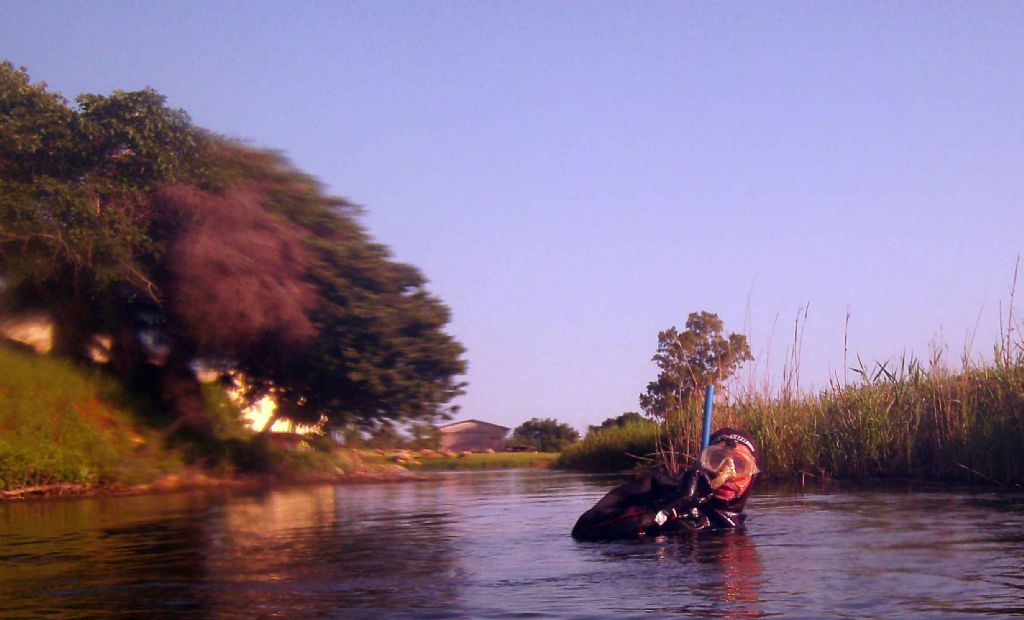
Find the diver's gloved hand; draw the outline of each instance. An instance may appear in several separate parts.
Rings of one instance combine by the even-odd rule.
[[[657,500],[655,506],[658,511],[663,512],[670,518],[675,518],[708,501],[712,494],[711,483],[706,473],[701,469],[692,469],[685,472],[676,491]]]

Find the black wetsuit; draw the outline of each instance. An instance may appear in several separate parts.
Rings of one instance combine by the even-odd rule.
[[[747,495],[722,506],[711,496],[712,492],[707,475],[703,471],[690,469],[677,478],[662,471],[657,471],[615,488],[579,518],[572,531],[572,537],[581,540],[601,540],[643,537],[711,529],[725,529],[739,527],[745,519],[742,509]],[[660,525],[657,515],[660,511],[665,518]]]

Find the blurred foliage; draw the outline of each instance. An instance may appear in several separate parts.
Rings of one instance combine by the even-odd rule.
[[[299,171],[277,153],[255,149],[194,126],[185,112],[167,107],[164,97],[152,90],[79,96],[74,106],[9,63],[0,63],[0,304],[9,313],[45,311],[54,321],[56,351],[83,360],[87,345],[98,332],[112,336],[111,366],[125,385],[177,414],[169,429],[215,438],[220,431],[193,372],[194,364],[242,372],[245,396],[252,401],[269,394],[278,401],[278,414],[305,423],[327,417],[330,424],[445,419],[455,410],[450,401],[463,392],[464,348],[444,330],[451,318],[447,307],[425,289],[426,279],[416,268],[393,260],[387,248],[371,239],[357,219],[359,209],[343,198],[327,195],[319,181]]]

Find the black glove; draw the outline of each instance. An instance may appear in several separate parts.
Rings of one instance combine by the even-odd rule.
[[[656,501],[655,505],[658,510],[663,511],[673,517],[681,515],[706,502],[710,499],[712,492],[710,481],[706,473],[700,469],[692,469],[685,472],[677,488]]]

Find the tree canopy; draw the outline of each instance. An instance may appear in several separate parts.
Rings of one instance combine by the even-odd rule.
[[[657,351],[652,359],[658,366],[660,371],[656,380],[649,383],[645,392],[640,397],[640,404],[647,414],[656,418],[667,418],[670,413],[679,411],[696,395],[700,394],[705,386],[719,384],[727,379],[745,362],[753,359],[746,337],[740,334],[723,335],[723,323],[717,314],[702,311],[689,314],[685,331],[679,332],[675,326],[659,333]]]
[[[127,382],[152,394],[177,412],[179,423],[202,432],[206,424],[192,367],[198,363],[241,372],[247,397],[275,396],[282,416],[313,422],[325,416],[334,423],[444,419],[454,411],[451,401],[463,391],[464,349],[445,329],[451,318],[447,306],[426,289],[426,278],[414,267],[394,260],[386,247],[371,239],[357,219],[359,208],[343,198],[329,195],[316,179],[296,169],[280,154],[247,146],[193,125],[186,112],[168,107],[163,96],[152,90],[79,96],[74,105],[6,62],[0,65],[0,301],[7,312],[46,311],[54,321],[56,351],[81,358],[96,333],[112,337],[112,368]]]
[[[588,434],[594,432],[610,428],[623,427],[632,424],[653,423],[638,412],[630,411],[615,417],[606,418],[600,425],[588,425]]]
[[[555,419],[547,418],[543,419],[533,418],[514,429],[512,436],[512,442],[528,445],[541,452],[559,452],[567,446],[579,439],[579,434],[573,427],[566,423],[560,423]]]

